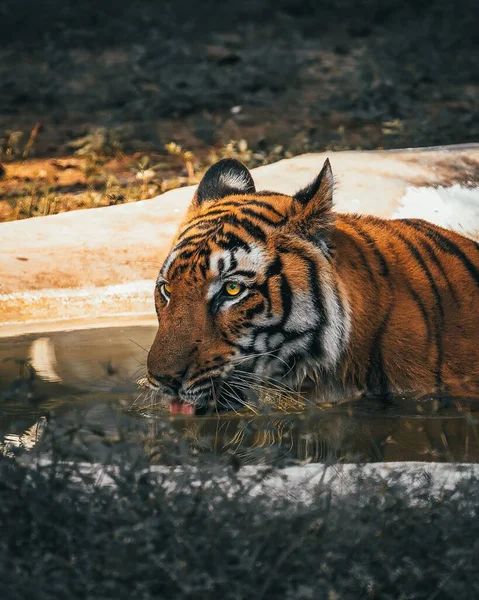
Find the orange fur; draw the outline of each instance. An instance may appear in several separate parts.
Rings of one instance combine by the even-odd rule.
[[[376,343],[381,350],[384,373],[393,392],[442,393],[446,392],[455,395],[479,395],[479,248],[475,242],[458,234],[419,220],[385,220],[368,217],[338,215],[334,237],[336,248],[336,274],[343,282],[352,307],[352,335],[348,355],[343,367],[345,375],[353,371],[360,386],[366,389],[366,375]],[[459,257],[444,251],[433,239],[456,245],[470,266],[470,271]],[[384,258],[389,274],[382,275],[380,255]],[[368,234],[371,242],[366,241],[360,232]]]

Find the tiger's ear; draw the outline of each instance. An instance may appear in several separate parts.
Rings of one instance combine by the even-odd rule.
[[[328,237],[334,221],[333,204],[333,188],[334,184],[333,175],[329,159],[326,159],[321,171],[314,181],[307,186],[298,191],[293,197],[295,201],[293,205],[294,214],[290,218],[288,224],[301,234],[310,239]]]
[[[193,200],[193,204],[198,206],[206,201],[217,200],[230,195],[235,195],[255,192],[255,186],[250,171],[240,162],[233,159],[222,159],[209,168],[205,174],[198,187]]]

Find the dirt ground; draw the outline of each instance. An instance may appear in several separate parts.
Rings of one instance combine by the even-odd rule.
[[[153,196],[173,187],[194,182],[211,161],[230,154],[253,166],[310,150],[371,149],[462,143],[479,140],[479,14],[475,0],[418,2],[405,0],[324,0],[245,0],[235,3],[222,0],[199,2],[149,0],[70,3],[58,0],[44,0],[40,11],[36,2],[0,1],[0,221],[28,217],[77,208],[115,204]]]

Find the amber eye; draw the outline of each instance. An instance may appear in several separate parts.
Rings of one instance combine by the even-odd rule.
[[[224,288],[227,295],[232,296],[236,296],[243,290],[243,286],[240,284],[236,282],[229,282],[225,284],[225,288]]]
[[[169,283],[165,282],[161,284],[160,289],[161,292],[165,299],[169,299],[170,298],[171,290],[171,286]]]

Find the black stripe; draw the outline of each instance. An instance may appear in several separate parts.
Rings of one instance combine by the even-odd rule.
[[[273,227],[279,226],[285,222],[286,218],[279,220],[274,220],[270,218],[266,215],[253,210],[249,208],[241,208],[241,215],[247,215],[254,218],[259,220]]]
[[[369,278],[376,289],[377,292],[379,287],[375,274],[361,247],[353,237],[353,236],[348,234],[349,241],[351,242],[360,258],[361,263]]]
[[[372,342],[370,355],[368,363],[369,365],[366,377],[366,384],[368,392],[375,394],[379,394],[386,398],[391,392],[389,381],[385,369],[383,361],[381,344],[392,312],[393,303],[391,302],[389,306],[385,317],[382,321]]]
[[[173,279],[179,277],[187,271],[189,266],[189,263],[185,262],[176,262],[170,267],[169,274],[169,279]]]
[[[300,258],[307,264],[308,272],[308,280],[312,298],[319,314],[319,324],[322,325],[326,323],[326,315],[324,311],[324,294],[319,282],[320,281],[316,266],[312,259],[301,254]]]
[[[202,260],[199,264],[200,271],[204,280],[207,276],[207,271],[206,262],[202,262]],[[209,254],[208,256],[208,265],[209,263]]]
[[[323,291],[320,285],[320,280],[315,263],[310,257],[306,255],[299,249],[293,249],[282,246],[278,250],[284,254],[292,254],[304,262],[307,268],[309,291],[314,305],[317,311],[318,321],[317,325],[313,328],[309,330],[301,332],[301,334],[293,334],[294,340],[296,335],[302,335],[308,333],[317,333],[313,338],[311,345],[308,351],[316,357],[320,359],[323,348],[323,342],[320,333],[327,320],[324,308],[324,296]],[[291,311],[292,305],[292,297],[291,288],[288,282],[289,292],[289,297],[287,306],[288,316]],[[286,323],[287,319],[283,313],[281,324],[283,328]],[[280,332],[289,337],[291,335],[283,330]],[[282,292],[283,304],[283,311],[285,306],[283,293]]]
[[[200,249],[198,246],[193,246],[193,248],[191,249],[183,249],[183,250],[180,255],[176,256],[172,264],[179,263],[187,261],[192,257],[198,253]]]
[[[265,281],[262,283],[257,283],[252,285],[252,289],[256,289],[259,293],[263,295],[267,305],[267,315],[270,319],[272,315],[272,304],[269,286],[272,278],[277,276],[282,273],[282,262],[280,256],[277,255],[267,268],[266,273]]]
[[[227,272],[228,274],[232,271],[237,268],[238,264],[234,251],[232,251],[231,254],[231,262]]]
[[[459,300],[455,290],[452,284],[444,267],[438,258],[430,244],[424,239],[419,239],[420,244],[424,249],[433,263],[439,270],[447,286],[448,290],[456,305],[459,305]]]
[[[250,235],[262,242],[265,243],[267,239],[265,232],[261,228],[250,221],[246,219],[238,219],[235,215],[229,214],[224,220],[223,222],[236,227],[240,228],[244,230]]]
[[[408,291],[418,307],[421,313],[423,319],[425,323],[427,336],[427,346],[431,343],[433,334],[431,326],[427,309],[422,300],[419,294],[413,288],[408,280],[406,278],[406,286]]]
[[[282,263],[281,258],[277,255],[272,262],[268,265],[266,273],[266,277],[269,278],[280,274],[282,270]]]
[[[312,299],[318,314],[318,322],[314,329],[316,334],[312,339],[309,351],[314,357],[319,359],[323,356],[325,347],[324,342],[324,336],[320,334],[324,331],[324,327],[327,323],[327,316],[324,309],[324,296],[323,291],[319,283],[319,278],[315,263],[309,258],[302,256],[301,258],[307,263],[308,273],[308,280]]]
[[[270,318],[272,315],[272,303],[268,284],[272,282],[268,278],[264,283],[260,284],[256,284],[252,286],[252,289],[256,289],[260,294],[262,294],[267,304],[267,316]]]
[[[439,312],[441,319],[441,324],[443,323],[444,315],[444,308],[441,296],[434,277],[427,264],[416,245],[413,242],[387,223],[386,227],[390,229],[394,235],[398,238],[405,244],[425,275],[429,283],[436,301],[436,306]]]
[[[220,217],[228,215],[235,217],[230,209],[234,207],[240,207],[242,212],[248,213],[255,217],[264,221],[271,225],[276,226],[285,221],[286,217],[269,204],[261,201],[248,201],[247,203],[235,201],[231,201],[226,203],[222,203],[220,207],[211,209],[205,214],[194,218],[189,222],[187,227],[180,233],[179,237],[180,241],[190,230],[195,228],[204,229],[208,229],[220,224]],[[255,206],[269,210],[274,214],[279,217],[279,221],[270,220],[267,215],[262,215],[248,208],[249,204]],[[211,219],[212,216],[216,218]]]
[[[372,250],[374,255],[379,263],[380,265],[380,275],[384,277],[388,277],[390,273],[388,265],[386,259],[377,246],[375,240],[365,231],[362,228],[357,221],[352,219],[349,215],[343,215],[346,217],[346,221],[366,243]]]
[[[199,383],[210,378],[212,372],[218,371],[218,367],[216,365],[211,367],[205,367],[194,372],[189,376],[190,383],[194,384],[188,387],[193,387],[193,386],[197,387]]]
[[[187,233],[193,229],[199,229],[200,231],[205,230],[213,230],[217,223],[215,220],[210,221],[204,220],[206,221],[198,220],[200,221],[189,225],[179,234],[178,239],[182,240]]]
[[[245,241],[235,234],[231,232],[221,232],[219,235],[222,237],[216,236],[214,242],[221,248],[227,250],[237,249],[241,248],[250,253],[251,248],[249,244]]]
[[[282,308],[283,312],[281,320],[281,327],[285,325],[291,313],[292,305],[292,292],[291,287],[288,280],[283,273],[280,276],[280,294],[282,302]]]
[[[191,245],[196,248],[198,247],[198,242],[205,240],[207,236],[207,232],[201,232],[203,233],[194,234],[190,236],[183,239],[175,245],[172,251],[178,251]]]
[[[224,215],[230,213],[227,207],[220,206],[220,207],[211,209],[204,214],[194,217],[189,221],[189,225],[193,226],[197,223],[207,223],[213,221],[219,221],[219,217]],[[215,219],[211,219],[214,215]]]
[[[285,217],[281,212],[276,209],[269,203],[263,201],[257,200],[253,199],[255,200],[250,200],[248,201],[248,205],[252,205],[269,210],[270,211],[275,214],[282,219],[286,218]]]
[[[262,201],[248,198],[247,200],[241,201],[236,201],[232,200],[227,202],[222,202],[221,205],[222,208],[227,207],[238,207],[242,208],[250,206],[254,206],[265,209],[270,211],[279,217],[279,218],[283,219],[286,217],[269,203]]]
[[[249,346],[243,346],[235,341],[233,341],[228,338],[226,333],[224,333],[221,337],[223,342],[227,345],[243,353],[244,355],[252,353],[254,350],[254,344],[250,344]]]
[[[206,272],[205,260],[209,261],[210,255],[210,251],[208,247],[195,247],[194,250],[183,251],[180,255],[175,258],[168,271],[169,277],[172,279],[180,276],[191,268],[194,261],[195,266],[199,267],[200,271],[205,278],[207,270]],[[189,260],[196,255],[198,256],[196,261]]]
[[[222,258],[220,258],[218,262],[218,269],[221,275],[223,273],[225,265],[224,259]]]
[[[265,305],[264,300],[260,300],[255,306],[249,308],[244,311],[244,315],[246,319],[251,320],[257,315],[262,313],[265,309]]]
[[[237,270],[233,272],[230,270],[228,271],[228,275],[235,276],[241,276],[249,278],[254,278],[257,274],[255,271],[242,269],[243,270]]]
[[[436,244],[439,249],[448,254],[456,257],[463,265],[475,282],[479,288],[479,269],[475,266],[467,255],[460,249],[458,245],[436,229],[428,222],[418,219],[406,219],[401,221],[419,231],[423,233]],[[464,238],[466,240],[476,247],[477,245],[471,240]]]
[[[438,391],[443,390],[444,387],[442,375],[442,369],[444,356],[442,334],[444,323],[444,308],[442,298],[440,294],[435,280],[428,266],[419,250],[411,240],[406,237],[399,231],[388,221],[384,221],[383,226],[390,231],[392,235],[399,239],[404,243],[424,274],[431,288],[435,300],[433,308],[435,315],[434,319],[435,333],[435,341],[437,353],[436,368],[435,378]]]

